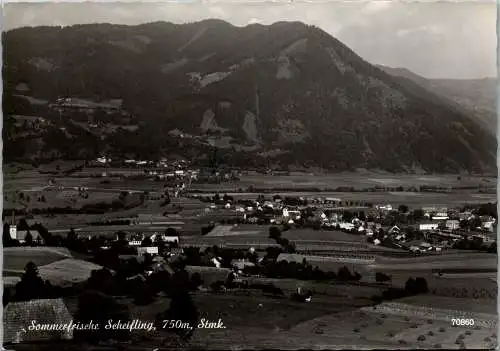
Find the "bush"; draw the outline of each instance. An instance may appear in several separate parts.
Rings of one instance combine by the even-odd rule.
[[[276,240],[279,240],[277,239],[281,238],[281,230],[277,227],[273,226],[269,228],[269,238]]]
[[[439,329],[439,333],[440,332],[442,333],[446,331],[446,328],[442,327],[440,327]]]
[[[391,278],[390,276],[383,273],[377,272],[376,273],[376,277],[375,275],[376,281],[377,282],[386,282],[390,280],[391,280]]]
[[[425,341],[426,339],[424,335],[420,335],[417,339],[419,341]]]
[[[434,335],[433,331],[429,331],[427,334],[427,335],[432,336]]]

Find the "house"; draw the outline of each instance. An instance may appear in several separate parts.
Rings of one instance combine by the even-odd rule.
[[[346,222],[341,222],[340,221],[339,226],[341,229],[349,230],[353,230],[355,228],[354,224]]]
[[[162,241],[170,243],[174,243],[175,242],[179,243],[179,236],[167,236],[161,233],[155,232],[150,238],[153,242],[158,239],[156,238],[159,236],[160,236]]]
[[[255,264],[247,260],[241,259],[237,260],[234,260],[231,262],[231,266],[235,269],[239,271],[241,271],[246,267],[251,267],[255,266]]]
[[[324,201],[325,204],[330,206],[337,207],[341,204],[341,199],[337,198],[330,197],[326,197]]]
[[[432,220],[448,220],[449,218],[448,214],[445,212],[438,212],[432,216]]]
[[[21,244],[26,243],[26,237],[28,236],[28,232],[31,235],[33,243],[37,243],[38,245],[42,245],[45,243],[42,237],[38,231],[36,230],[24,230],[20,231],[16,230],[15,231],[11,231],[11,238],[18,240]],[[13,233],[15,233],[15,237],[12,237]]]
[[[232,270],[227,268],[208,267],[202,266],[186,266],[185,270],[186,269],[191,279],[193,274],[198,273],[201,277],[202,282],[203,286],[208,287],[212,284],[220,281],[227,285],[228,280],[232,274]]]
[[[428,231],[435,230],[438,228],[439,224],[434,222],[424,222],[419,224],[419,230],[422,231]]]
[[[376,208],[381,211],[392,211],[393,209],[392,205],[388,204],[386,205],[377,205]]]
[[[482,228],[491,232],[493,232],[496,221],[494,218],[487,216],[482,216],[480,217],[481,223],[481,228]]]
[[[32,342],[62,340],[69,340],[73,339],[73,330],[69,328],[61,330],[30,330],[29,326],[35,321],[41,325],[54,324],[61,325],[68,324],[73,320],[72,316],[62,298],[58,299],[40,299],[18,302],[12,302],[7,305],[3,312],[3,344],[13,344],[24,342]]]
[[[446,228],[450,230],[455,230],[460,228],[460,221],[458,220],[447,220],[445,224]]]
[[[401,231],[401,230],[398,226],[394,226],[392,227],[388,230],[388,234],[392,235],[392,234],[396,235],[400,233]]]
[[[137,250],[139,256],[142,256],[146,254],[146,253],[152,255],[157,255],[158,253],[158,247],[138,247]]]

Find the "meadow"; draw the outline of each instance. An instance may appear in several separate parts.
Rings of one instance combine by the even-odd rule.
[[[25,266],[30,260],[38,266],[46,265],[73,256],[66,248],[42,247],[11,247],[3,249],[3,262],[4,260],[3,269],[4,271],[20,272],[18,271],[24,272]]]

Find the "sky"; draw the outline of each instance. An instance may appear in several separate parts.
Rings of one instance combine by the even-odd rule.
[[[496,25],[496,0],[473,0],[460,2],[425,0],[414,1],[378,0],[367,1],[355,0],[308,0],[277,0],[273,1],[251,0],[238,1],[234,0],[208,1],[180,0],[176,2],[129,1],[125,2],[57,2],[43,1],[24,3],[9,1],[4,7],[3,31],[19,27],[43,25],[64,25],[95,23],[136,24],[158,21],[167,21],[175,23],[193,22],[209,18],[221,19],[238,26],[254,23],[269,24],[279,21],[299,21],[319,27],[341,41],[370,63],[405,68],[428,78],[472,79],[497,76],[496,65],[497,46]]]

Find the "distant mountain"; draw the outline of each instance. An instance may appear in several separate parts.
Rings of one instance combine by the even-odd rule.
[[[393,68],[382,66],[377,66],[393,76],[395,76],[407,78],[438,95],[462,106],[467,114],[476,117],[483,127],[496,135],[497,125],[496,107],[497,87],[497,78],[471,79],[427,79],[403,68]]]
[[[54,27],[23,28],[4,33],[4,109],[10,114],[43,114],[67,123],[77,118],[75,113],[61,112],[48,103],[62,96],[91,100],[95,102],[120,99],[124,111],[139,121],[140,129],[90,137],[84,129],[70,133],[74,139],[86,135],[82,154],[87,156],[106,150],[110,153],[131,156],[168,154],[174,152],[193,158],[209,158],[213,144],[220,150],[221,162],[237,164],[318,166],[338,171],[360,168],[389,170],[396,172],[418,170],[437,172],[472,171],[483,172],[496,170],[496,138],[484,131],[460,109],[443,102],[441,98],[411,80],[394,77],[365,61],[339,41],[320,29],[295,22],[279,22],[269,26],[253,25],[241,28],[218,20],[205,21],[181,25],[161,22],[134,26],[101,24]],[[29,157],[37,149],[39,158],[45,158],[56,146],[42,135],[30,149],[16,153],[17,157]],[[78,157],[67,149],[57,150],[61,157]],[[7,141],[4,152],[11,158],[15,148]],[[22,144],[22,136],[17,132],[17,146]]]

